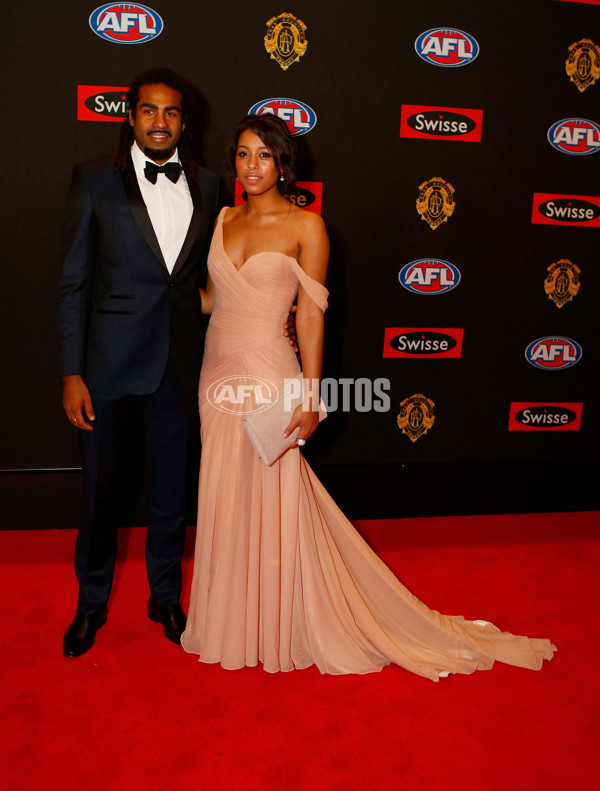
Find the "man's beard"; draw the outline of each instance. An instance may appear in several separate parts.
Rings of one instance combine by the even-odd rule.
[[[146,157],[154,161],[169,160],[174,153],[175,147],[170,148],[158,149],[146,147],[144,149],[144,153]]]

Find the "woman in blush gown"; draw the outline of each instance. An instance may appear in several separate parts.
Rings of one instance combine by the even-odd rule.
[[[251,384],[259,377],[277,387],[300,371],[296,356],[281,330],[297,294],[296,332],[306,381],[319,383],[323,342],[323,317],[328,295],[324,285],[328,258],[328,239],[321,216],[298,209],[287,197],[293,188],[294,143],[284,122],[272,115],[247,116],[235,130],[228,159],[247,196],[245,205],[223,209],[217,220],[208,263],[210,277],[202,295],[204,313],[211,313],[199,390],[202,442],[197,541],[187,628],[180,639],[185,650],[199,655],[200,661],[234,669],[261,664],[268,673],[316,666],[323,674],[374,673],[390,662],[435,681],[445,675],[491,668],[495,660],[537,670],[556,650],[549,640],[511,635],[484,621],[470,621],[431,610],[407,590],[362,539],[325,490],[297,448],[318,428],[318,415],[310,388],[302,405],[293,414],[286,433],[299,426],[298,442],[269,467],[257,455],[241,423],[248,403],[211,404],[211,386],[224,381]]]

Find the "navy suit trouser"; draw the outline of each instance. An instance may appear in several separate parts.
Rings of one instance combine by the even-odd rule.
[[[79,585],[78,609],[90,615],[108,602],[113,580],[117,553],[118,526],[115,514],[124,481],[128,478],[126,467],[132,442],[143,424],[150,485],[146,546],[146,562],[150,593],[158,605],[179,602],[182,585],[181,559],[185,540],[186,510],[190,432],[196,425],[197,408],[184,393],[171,357],[164,376],[156,392],[148,395],[129,395],[102,393],[90,390],[96,418],[93,431],[81,432],[82,459],[85,485],[83,521],[76,541],[75,570]]]

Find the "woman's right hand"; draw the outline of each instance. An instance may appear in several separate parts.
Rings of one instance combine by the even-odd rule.
[[[295,410],[292,419],[283,433],[283,438],[288,437],[298,426],[300,430],[294,446],[304,445],[305,441],[315,432],[319,424],[319,411],[305,408],[301,403]]]

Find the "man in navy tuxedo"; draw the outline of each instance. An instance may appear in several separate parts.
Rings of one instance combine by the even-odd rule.
[[[117,489],[123,478],[123,462],[136,426],[143,424],[150,481],[150,495],[146,555],[150,593],[148,617],[162,624],[166,636],[177,644],[187,622],[180,604],[182,582],[181,557],[184,543],[187,467],[191,432],[197,421],[197,392],[203,332],[199,291],[206,245],[218,207],[218,178],[194,162],[186,138],[191,96],[185,80],[169,69],[153,69],[134,79],[128,95],[129,117],[124,121],[114,156],[75,167],[67,207],[64,263],[59,284],[59,339],[64,411],[73,426],[80,430],[85,484],[84,518],[76,542],[75,568],[80,590],[75,618],[63,637],[63,654],[69,657],[81,656],[93,645],[97,631],[105,622],[117,551],[117,526],[113,512]]]

